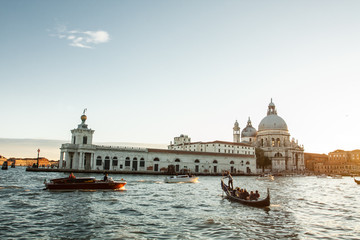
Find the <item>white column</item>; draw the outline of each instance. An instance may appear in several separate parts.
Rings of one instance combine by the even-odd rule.
[[[81,152],[80,151],[79,158],[78,165],[79,163],[78,168],[79,170],[83,170],[84,168],[83,164],[84,160],[83,158],[84,154],[85,153]]]
[[[59,168],[62,168],[63,162],[63,157],[64,153],[62,150],[60,153],[59,166]]]
[[[69,152],[67,151],[64,152],[65,156],[65,162],[66,160],[65,168],[69,168],[70,166]]]

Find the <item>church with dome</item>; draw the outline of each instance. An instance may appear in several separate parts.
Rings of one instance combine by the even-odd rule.
[[[290,134],[288,130],[288,127],[284,119],[278,116],[275,104],[271,101],[268,107],[267,114],[261,121],[258,126],[258,131],[253,126],[249,117],[246,127],[241,132],[241,143],[247,143],[256,148],[260,148],[264,151],[264,155],[268,157],[271,161],[271,171],[276,172],[290,171],[291,172],[301,171],[305,170],[304,157],[304,148],[298,144],[293,137],[290,141]],[[238,122],[236,121],[234,125],[234,142],[239,142],[240,140]]]

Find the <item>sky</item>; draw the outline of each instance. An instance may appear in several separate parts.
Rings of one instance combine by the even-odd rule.
[[[279,116],[286,121],[290,134],[305,148],[305,152],[318,153],[327,153],[337,149],[352,150],[360,148],[358,137],[360,130],[359,92],[360,86],[360,1],[326,0],[280,1],[217,1],[211,0],[177,1],[165,0],[105,1],[83,0],[75,1],[1,0],[0,5],[0,82],[1,98],[0,139],[40,139],[70,141],[71,135],[70,130],[78,126],[83,109],[87,109],[87,123],[94,131],[94,142],[115,142],[167,144],[181,134],[189,135],[193,141],[232,141],[233,122],[238,121],[242,130],[250,117],[255,128],[266,115],[268,105],[272,97]],[[6,151],[6,147],[0,144],[0,155]]]

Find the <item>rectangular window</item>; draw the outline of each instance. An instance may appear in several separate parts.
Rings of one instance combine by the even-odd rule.
[[[102,160],[96,160],[96,164],[97,166],[101,166],[102,164]]]
[[[121,163],[119,167],[120,167],[121,170],[123,167],[123,165]]]
[[[145,167],[145,161],[140,161],[140,167]]]
[[[113,160],[113,166],[117,166],[118,164],[118,160]]]

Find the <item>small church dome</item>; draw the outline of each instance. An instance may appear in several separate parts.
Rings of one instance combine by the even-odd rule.
[[[242,139],[244,137],[255,137],[257,136],[257,132],[255,128],[252,126],[250,118],[249,117],[247,124],[247,126],[242,130],[241,135]]]

